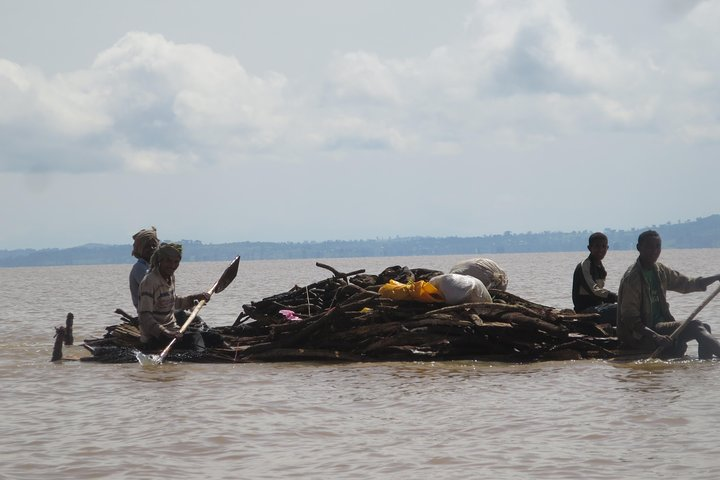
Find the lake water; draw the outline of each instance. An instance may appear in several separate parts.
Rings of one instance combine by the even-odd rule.
[[[172,364],[144,368],[137,364],[106,365],[74,361],[50,362],[55,325],[63,325],[68,312],[75,313],[75,346],[65,347],[65,355],[80,354],[82,338],[101,336],[106,326],[117,323],[114,308],[132,309],[126,285],[130,265],[0,269],[0,283],[5,299],[0,318],[0,479],[155,479],[159,478],[260,479],[296,478],[311,479],[448,479],[471,478],[514,479],[646,479],[669,478],[716,479],[720,477],[720,363],[697,360],[695,344],[689,350],[691,360],[663,363],[618,363],[602,361],[547,362],[525,365],[463,361],[412,363],[346,364],[295,363],[218,365]],[[202,316],[212,326],[231,324],[246,303],[330,276],[312,260],[241,262],[237,280],[203,309]],[[571,272],[585,254],[571,253],[489,255],[507,271],[510,281],[508,290],[529,300],[558,307],[570,307]],[[467,256],[325,259],[321,260],[343,272],[364,268],[372,274],[394,264],[446,270]],[[664,250],[661,261],[688,275],[709,275],[720,271],[720,250]],[[177,273],[178,294],[186,294],[208,289],[225,269],[227,262],[183,263]],[[621,274],[635,260],[635,252],[610,252],[605,262],[609,273],[608,288],[616,289]],[[668,297],[677,319],[685,319],[707,296],[709,292]],[[700,317],[720,333],[720,298],[705,307]]]

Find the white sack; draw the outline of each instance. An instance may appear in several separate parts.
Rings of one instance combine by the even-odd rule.
[[[481,281],[474,277],[468,275],[454,274],[443,274],[430,279],[429,282],[437,288],[443,295],[447,303],[453,305],[478,302],[485,303],[492,303],[492,299],[486,287]]]
[[[484,284],[486,288],[491,289],[506,290],[508,283],[508,278],[506,272],[499,267],[497,263],[492,260],[485,258],[474,258],[458,263],[450,269],[450,273],[455,273],[472,276],[480,280]]]

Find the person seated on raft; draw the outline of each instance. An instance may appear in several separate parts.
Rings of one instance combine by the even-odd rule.
[[[182,256],[182,246],[174,243],[161,243],[152,255],[150,262],[150,270],[140,283],[138,312],[139,316],[140,339],[144,349],[149,350],[165,347],[173,338],[177,338],[179,348],[202,350],[206,347],[201,332],[189,332],[181,333],[175,315],[175,310],[184,310],[191,309],[198,300],[210,301],[210,294],[204,292],[183,297],[175,295],[175,278],[174,273],[179,266]]]
[[[607,273],[602,262],[608,250],[608,239],[606,235],[600,232],[596,232],[589,236],[587,248],[591,254],[576,266],[573,277],[572,296],[575,313],[600,313],[600,322],[615,325],[617,313],[617,295],[604,287]]]
[[[709,359],[715,356],[720,358],[720,342],[711,334],[710,327],[697,319],[692,319],[673,341],[670,336],[683,324],[675,320],[670,311],[666,296],[667,290],[683,293],[705,291],[710,284],[720,280],[720,274],[708,277],[690,278],[658,262],[661,251],[661,237],[656,231],[648,230],[639,235],[636,247],[639,253],[637,261],[629,267],[621,280],[618,293],[618,305],[617,334],[621,349],[639,350],[645,352],[653,352],[660,347],[665,347],[660,357],[667,358],[681,357],[685,354],[688,340],[698,341],[698,356],[702,359]]]

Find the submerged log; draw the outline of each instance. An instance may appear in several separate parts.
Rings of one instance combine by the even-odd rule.
[[[66,323],[64,337],[64,345],[73,345],[74,340],[73,335],[73,324],[74,316],[72,313],[68,313],[66,317]]]
[[[62,355],[63,345],[66,330],[64,326],[59,326],[55,328],[56,331],[54,336],[55,340],[52,354],[51,361],[52,362],[58,361],[62,359]]]

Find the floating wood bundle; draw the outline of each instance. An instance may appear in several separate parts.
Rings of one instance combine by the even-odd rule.
[[[256,362],[302,360],[368,361],[401,360],[484,359],[515,361],[529,361],[555,359],[606,358],[616,356],[616,342],[611,325],[597,325],[598,315],[576,313],[531,302],[501,290],[490,290],[494,303],[469,303],[458,305],[391,300],[380,295],[377,290],[390,280],[406,283],[430,278],[443,272],[394,266],[377,275],[366,275],[363,270],[343,274],[329,266],[317,263],[319,267],[331,270],[332,277],[245,305],[233,325],[210,329],[222,336],[226,345],[220,348],[212,348],[184,360],[216,362]],[[129,349],[139,347],[139,334],[136,320],[125,313],[123,324],[111,326],[103,339],[85,340],[97,360],[113,345]]]

